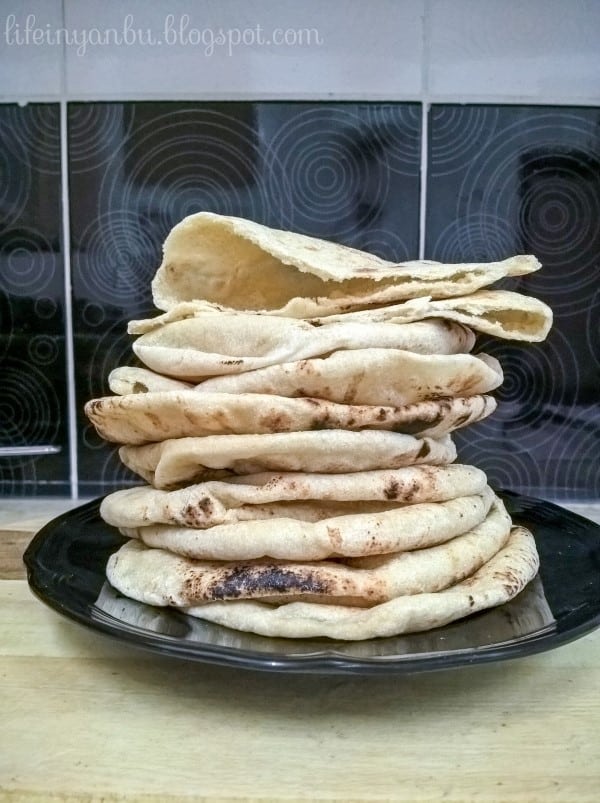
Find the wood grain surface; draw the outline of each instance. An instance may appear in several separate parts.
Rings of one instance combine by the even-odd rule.
[[[508,662],[421,675],[374,678],[272,674],[228,669],[154,655],[119,643],[60,617],[32,596],[19,570],[20,554],[34,531],[5,514],[6,529],[0,531],[0,801],[73,802],[245,800],[554,801],[598,801],[600,795],[600,631],[545,654]],[[45,512],[30,516],[37,528]]]

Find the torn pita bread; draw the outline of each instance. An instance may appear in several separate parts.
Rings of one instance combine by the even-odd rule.
[[[320,326],[297,320],[241,313],[231,314],[204,312],[164,322],[160,320],[180,312],[179,308],[155,320],[131,322],[130,332],[144,332],[133,344],[133,350],[143,364],[157,373],[190,381],[199,381],[205,377],[240,373],[272,365],[324,355],[340,349],[379,348],[400,349],[421,354],[451,354],[469,352],[476,339],[470,330],[458,323],[436,319],[403,325],[371,322],[347,323],[339,321],[326,326]]]
[[[165,524],[204,529],[219,524],[236,523],[240,510],[289,502],[312,502],[318,505],[337,503],[362,505],[366,502],[390,503],[395,505],[446,501],[450,499],[482,493],[488,484],[484,471],[472,466],[454,464],[446,466],[412,466],[396,469],[340,474],[321,474],[298,472],[268,473],[231,477],[225,480],[205,482],[169,492],[146,486],[124,489],[111,493],[102,500],[99,513],[107,523],[117,527],[144,527],[154,524]]]
[[[514,292],[502,290],[479,290],[469,295],[445,299],[418,298],[400,304],[314,319],[324,327],[342,321],[349,323],[385,322],[400,324],[434,318],[456,321],[479,332],[506,339],[538,342],[545,339],[551,327],[553,319],[552,310],[543,302],[535,298]]]
[[[181,558],[164,549],[149,549],[140,542],[130,541],[110,558],[107,573],[109,581],[125,595],[153,604],[187,607],[218,600],[261,599],[273,602],[294,598],[315,602],[362,606],[372,606],[400,596],[439,591],[470,576],[502,548],[509,537],[512,521],[498,499],[487,517],[472,529],[440,545],[426,549],[337,562],[326,561],[304,562],[262,560],[206,561]]]
[[[301,471],[323,473],[344,473],[419,464],[444,465],[453,462],[456,457],[456,449],[449,435],[440,439],[422,438],[386,431],[363,430],[358,432],[339,430],[323,430],[261,435],[223,435],[173,439],[141,446],[122,446],[118,452],[122,462],[155,488],[172,489],[206,479],[206,473],[212,470],[228,470],[237,474],[252,474],[264,471]]]
[[[466,398],[432,400],[400,407],[361,405],[346,405],[315,398],[291,398],[262,394],[198,393],[193,390],[153,392],[98,398],[85,403],[85,412],[101,437],[112,442],[135,445],[175,438],[225,434],[259,434],[326,429],[345,429],[351,431],[365,429],[391,430],[417,436],[439,437],[487,417],[496,409],[496,400],[490,395],[478,395]]]
[[[276,365],[237,375],[213,377],[196,386],[197,392],[254,393],[293,397],[315,397],[343,404],[380,405],[399,407],[425,400],[486,394],[498,387],[504,381],[501,366],[495,358],[485,354],[421,355],[399,350],[370,348],[335,352],[329,356]]]
[[[359,511],[313,521],[292,518],[252,519],[200,529],[162,525],[154,525],[136,528],[120,528],[125,536],[141,540],[149,547],[166,549],[170,552],[194,559],[223,560],[250,560],[268,557],[275,559],[310,561],[341,557],[359,557],[419,549],[445,542],[480,524],[488,513],[495,496],[488,487],[480,494],[460,497],[442,502],[426,502],[394,507],[370,512],[368,507],[379,504],[365,502],[362,512],[358,503],[352,503]],[[318,514],[319,504],[312,507]]]
[[[428,261],[393,263],[362,251],[300,234],[272,229],[244,219],[203,212],[187,217],[173,228],[164,243],[163,260],[152,282],[153,300],[158,309],[168,310],[182,302],[200,299],[236,309],[254,310],[291,317],[302,318],[331,314],[425,296],[440,298],[467,295],[506,276],[525,275],[540,268],[540,263],[532,256],[516,256],[501,262],[449,265]]]
[[[507,544],[472,576],[442,591],[398,597],[385,603],[368,608],[362,608],[304,602],[296,602],[279,605],[253,601],[229,601],[209,603],[182,609],[185,613],[223,626],[271,637],[300,638],[313,638],[324,637],[342,640],[359,640],[391,636],[434,629],[483,610],[501,605],[516,597],[537,574],[539,567],[539,559],[532,534],[522,526],[513,527]]]

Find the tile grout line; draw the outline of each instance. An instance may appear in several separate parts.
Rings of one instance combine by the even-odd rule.
[[[420,164],[419,226],[419,252],[417,257],[421,260],[425,258],[426,235],[427,189],[428,171],[428,151],[429,93],[429,18],[430,14],[429,1],[425,0],[423,10],[421,69],[421,137]]]
[[[419,209],[419,251],[418,258],[422,261],[425,257],[426,229],[427,193],[428,163],[428,120],[429,104],[422,101],[421,108],[421,123],[420,186]]]
[[[75,370],[72,292],[69,182],[68,165],[68,131],[66,65],[66,46],[63,41],[62,53],[60,116],[61,199],[63,254],[64,288],[66,377],[67,383],[67,410],[70,475],[70,495],[73,500],[78,500],[78,455],[77,444]],[[62,28],[66,28],[65,2],[61,0]]]
[[[65,334],[67,392],[68,439],[69,445],[70,467],[70,491],[72,499],[78,499],[78,476],[75,377],[75,369],[73,331],[73,319],[71,285],[70,221],[70,211],[68,177],[67,102],[63,97],[60,102],[61,186],[62,231],[63,247]]]

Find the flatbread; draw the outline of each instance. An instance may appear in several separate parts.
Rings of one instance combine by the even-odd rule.
[[[197,392],[254,393],[293,397],[314,397],[345,404],[381,405],[398,407],[430,399],[449,397],[462,397],[489,393],[504,381],[501,366],[495,358],[485,354],[423,355],[392,349],[370,348],[335,352],[329,356],[276,365],[233,376],[220,376],[205,380],[196,387]]]
[[[272,229],[244,219],[202,212],[186,218],[174,227],[163,245],[163,260],[152,282],[153,300],[158,309],[168,310],[182,302],[202,299],[235,309],[258,310],[273,314],[299,318],[331,314],[423,296],[442,298],[465,295],[507,276],[523,275],[539,269],[540,263],[532,256],[517,256],[501,262],[449,265],[428,261],[393,263],[366,252],[300,234]]]
[[[184,559],[164,549],[149,549],[139,542],[130,541],[110,558],[107,570],[108,580],[125,595],[153,604],[186,607],[217,600],[256,599],[280,601],[291,597],[315,602],[362,606],[372,606],[400,596],[439,591],[471,575],[501,549],[509,537],[512,522],[498,499],[484,521],[466,533],[435,547],[346,562],[302,562],[262,560],[222,562]]]
[[[487,488],[480,494],[461,497],[442,502],[424,502],[372,512],[366,512],[372,503],[365,502],[363,511],[312,521],[284,518],[259,519],[212,526],[207,529],[161,525],[120,529],[127,537],[139,539],[150,547],[161,548],[189,558],[215,560],[252,560],[268,556],[275,559],[313,561],[336,557],[361,557],[401,551],[410,551],[442,543],[475,527],[485,519],[494,498],[492,491]]]
[[[106,496],[100,504],[100,514],[106,522],[117,527],[144,527],[154,524],[165,524],[204,529],[218,524],[237,523],[240,509],[259,508],[282,503],[312,502],[318,507],[328,503],[337,503],[363,505],[368,502],[390,503],[395,505],[445,501],[459,497],[481,494],[488,484],[484,471],[472,466],[454,464],[446,466],[411,466],[397,469],[339,474],[322,474],[297,472],[265,473],[231,477],[225,480],[205,482],[169,492],[143,486],[118,490]]]
[[[395,662],[402,656],[439,651],[441,638],[448,651],[465,649],[471,651],[480,647],[489,647],[491,633],[496,644],[524,636],[547,633],[555,629],[555,620],[544,594],[543,585],[539,574],[512,600],[471,619],[466,627],[459,621],[450,624],[441,631],[435,629],[427,633],[406,634],[381,640],[336,642],[333,646],[336,654],[352,659],[382,659],[379,664],[385,664],[390,657]],[[235,649],[276,652],[286,648],[285,641],[218,626],[184,614],[173,608],[150,606],[125,597],[105,581],[90,612],[92,617],[102,619],[107,615],[118,618],[132,626],[172,636]],[[329,646],[317,638],[299,641],[293,646],[298,655],[321,652]]]
[[[228,470],[237,474],[253,474],[265,471],[300,471],[324,473],[344,473],[419,464],[444,465],[453,462],[456,457],[456,449],[449,435],[439,439],[419,438],[394,432],[366,430],[355,432],[340,430],[323,430],[306,432],[279,433],[264,435],[223,435],[173,439],[141,446],[122,446],[118,453],[124,464],[157,489],[172,489],[206,479],[205,473],[214,470]]]
[[[292,398],[258,394],[198,393],[193,390],[139,393],[95,399],[85,403],[85,412],[100,436],[113,443],[140,444],[174,438],[220,434],[260,434],[325,429],[359,430],[364,428],[397,431],[418,436],[438,437],[485,418],[496,409],[496,401],[490,395],[479,395],[467,398],[432,400],[401,407],[356,405],[344,405],[316,398]]]
[[[507,544],[472,576],[449,588],[438,592],[403,596],[370,608],[351,607],[304,602],[295,602],[275,606],[268,603],[252,601],[234,601],[214,602],[182,609],[185,613],[220,625],[269,637],[312,638],[324,637],[342,640],[361,640],[430,630],[486,609],[501,605],[516,597],[537,574],[539,567],[539,559],[532,534],[522,526],[513,527]]]
[[[129,332],[142,334],[133,344],[133,350],[143,364],[157,373],[189,381],[199,381],[205,377],[239,373],[272,365],[324,355],[340,349],[377,348],[400,349],[421,354],[451,354],[469,352],[476,339],[470,330],[458,323],[436,319],[404,324],[374,323],[369,321],[350,323],[339,321],[323,326],[292,319],[240,313],[232,314],[200,311],[193,305],[187,304],[157,318],[129,323]]]
[[[552,326],[553,316],[551,308],[538,299],[516,292],[501,290],[479,290],[469,295],[446,299],[419,298],[398,304],[339,315],[327,316],[314,320],[324,327],[338,322],[375,323],[386,322],[400,324],[434,318],[457,321],[479,332],[506,339],[536,342],[544,340]]]

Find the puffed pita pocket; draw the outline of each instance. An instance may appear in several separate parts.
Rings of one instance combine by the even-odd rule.
[[[331,314],[423,296],[442,298],[469,294],[506,276],[524,275],[539,269],[540,264],[535,257],[528,255],[515,256],[500,262],[457,264],[446,264],[429,261],[393,263],[369,253],[328,241],[267,227],[248,220],[201,211],[184,219],[171,230],[163,246],[163,260],[152,282],[153,300],[158,309],[168,310],[183,301],[204,300],[236,309],[258,310],[271,314],[302,318]]]

